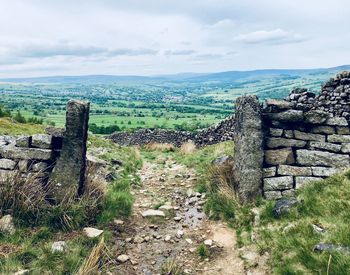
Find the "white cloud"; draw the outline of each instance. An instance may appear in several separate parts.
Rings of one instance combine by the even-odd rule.
[[[0,13],[0,77],[54,74],[148,74],[175,73],[185,71],[201,72],[231,70],[267,68],[290,68],[323,67],[350,63],[350,58],[347,46],[350,42],[350,33],[346,24],[348,16],[346,0],[286,0],[282,1],[268,0],[204,0],[198,1],[178,0],[149,0],[145,1],[133,0],[118,1],[114,0],[64,0],[56,1],[34,0],[2,0]]]
[[[298,34],[293,33],[280,29],[276,29],[272,30],[260,30],[244,34],[241,34],[235,37],[234,40],[237,41],[249,44],[261,44],[259,43],[266,44],[282,44],[297,43],[305,41],[305,38]]]

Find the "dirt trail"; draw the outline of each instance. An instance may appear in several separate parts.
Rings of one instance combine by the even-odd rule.
[[[119,263],[115,274],[161,274],[161,270],[164,265],[174,262],[183,268],[185,274],[220,274],[231,275],[247,274],[244,268],[244,263],[241,259],[236,245],[236,236],[234,231],[223,224],[213,222],[208,220],[203,211],[203,206],[206,199],[204,195],[195,192],[196,178],[195,171],[183,166],[168,158],[163,161],[146,162],[140,173],[142,184],[139,189],[134,189],[134,195],[135,199],[133,216],[126,224],[117,226],[116,230],[118,254],[126,254],[130,259],[123,263]],[[210,254],[209,258],[200,259],[196,251],[197,247],[205,242]],[[146,218],[142,216],[143,212],[156,208],[163,212],[166,217],[150,217]]]

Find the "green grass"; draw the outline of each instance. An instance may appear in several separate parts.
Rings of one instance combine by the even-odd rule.
[[[280,219],[274,219],[271,214],[271,203],[267,203],[264,207],[264,212],[262,216],[262,222],[264,226],[268,224],[271,229],[265,228],[260,230],[261,239],[258,243],[261,251],[269,251],[271,254],[270,264],[275,274],[327,274],[327,269],[329,269],[329,274],[349,274],[350,270],[350,256],[345,254],[334,252],[328,252],[318,253],[313,251],[313,247],[320,242],[336,244],[344,246],[350,246],[350,215],[349,211],[350,201],[350,179],[345,175],[336,175],[327,179],[310,184],[298,192],[298,197],[299,203],[296,209]],[[326,233],[317,233],[312,226],[314,224],[320,225],[326,229]],[[291,224],[293,225],[289,229],[282,230]]]
[[[197,255],[202,259],[208,258],[210,254],[208,249],[206,245],[203,243],[202,243],[197,247],[196,251]]]
[[[36,124],[24,124],[16,122],[8,118],[0,118],[0,135],[30,135],[44,132],[44,126]]]

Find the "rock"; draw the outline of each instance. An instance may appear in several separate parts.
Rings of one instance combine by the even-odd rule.
[[[311,182],[319,180],[323,180],[322,179],[321,177],[295,177],[295,188],[298,189],[304,185]]]
[[[107,162],[96,157],[88,153],[86,155],[86,161],[88,166],[90,167],[94,167],[98,168],[107,166]]]
[[[340,152],[342,146],[338,144],[335,144],[327,142],[319,142],[311,141],[309,145],[310,147],[310,149],[319,149],[328,151],[333,152]]]
[[[312,175],[312,171],[310,167],[303,167],[284,165],[279,165],[278,168],[278,173],[279,175],[294,176],[310,176]]]
[[[16,146],[19,147],[29,148],[31,143],[31,137],[27,136],[21,136],[17,138],[15,142]]]
[[[269,167],[267,168],[263,168],[263,177],[265,178],[270,177],[274,177],[276,174],[277,168],[275,167]]]
[[[193,197],[189,199],[188,203],[191,205],[191,204],[195,204],[199,199],[198,197]]]
[[[47,149],[31,148],[18,148],[11,145],[7,145],[9,146],[0,147],[0,155],[4,158],[12,159],[33,160],[41,160],[43,161],[52,159],[53,155],[53,154],[52,150]]]
[[[160,205],[159,210],[167,210],[167,211],[175,209],[174,208],[174,207],[168,204],[166,204],[161,206]]]
[[[264,184],[264,191],[267,191],[284,190],[293,188],[293,177],[291,176],[283,176],[281,177],[266,178],[263,180]]]
[[[48,168],[48,164],[44,162],[38,162],[34,164],[33,164],[31,168],[33,170],[31,171],[38,172],[46,172],[44,171]]]
[[[335,130],[334,127],[330,126],[316,126],[311,129],[311,132],[317,134],[335,134]]]
[[[297,122],[302,122],[304,119],[304,115],[302,111],[296,110],[288,110],[283,112],[277,113],[268,113],[268,115],[272,121],[273,120],[284,122],[286,123]]]
[[[57,241],[52,244],[51,249],[52,253],[60,253],[65,252],[66,248],[67,250],[66,242],[64,241]]]
[[[176,216],[175,218],[174,216],[174,221],[177,221],[178,222],[182,220],[182,217]]]
[[[4,215],[0,220],[0,232],[1,232],[12,235],[13,234],[14,234],[16,230],[14,224],[13,219],[11,215]]]
[[[59,159],[58,159],[51,175],[50,179],[53,184],[53,197],[58,202],[62,201],[63,198],[67,196],[67,190],[73,194],[81,195],[84,191],[85,187],[86,153],[87,147],[88,125],[90,104],[87,102],[72,100],[67,103],[66,122],[66,129],[61,150]]]
[[[332,118],[328,118],[326,122],[326,125],[335,126],[348,126],[348,123],[346,119],[342,117],[330,117]]]
[[[316,245],[315,245],[313,250],[317,252],[329,251],[330,252],[336,252],[344,254],[350,255],[350,247],[346,247],[344,246],[327,243],[320,243]]]
[[[350,128],[348,127],[336,127],[337,131],[336,129],[337,134],[343,135],[347,135],[350,134]],[[335,133],[331,133],[329,134],[333,134]]]
[[[296,130],[294,130],[294,136],[296,139],[300,139],[306,141],[315,141],[324,142],[326,141],[326,137],[324,135],[309,133],[304,132]]]
[[[319,167],[311,167],[312,171],[312,175],[314,176],[321,177],[329,177],[335,174],[340,172],[342,170],[340,169],[335,168]]]
[[[188,189],[186,193],[188,198],[190,198],[194,196],[195,196],[195,194],[194,190],[190,188],[191,189]]]
[[[233,158],[234,157],[225,155],[220,157],[219,157],[212,161],[212,164],[218,166],[229,165],[233,165]]]
[[[8,159],[0,159],[0,169],[11,170],[13,170],[15,168],[16,164],[16,162],[12,160]]]
[[[258,265],[259,257],[259,255],[254,251],[245,251],[241,256],[242,258],[245,262],[248,267],[254,267]]]
[[[293,105],[290,102],[283,100],[270,99],[266,99],[265,102],[266,107],[270,109],[273,113],[275,111],[291,109]]]
[[[191,239],[187,238],[185,240],[188,244],[192,245],[190,244],[193,244],[193,241]]]
[[[83,229],[84,232],[86,236],[90,238],[94,238],[100,236],[103,232],[103,230],[100,230],[95,228],[89,227],[87,227]]]
[[[234,156],[240,156],[235,158],[233,170],[234,177],[233,181],[236,188],[237,195],[242,202],[249,202],[262,195],[261,189],[263,160],[263,138],[262,127],[261,108],[257,97],[250,95],[239,97],[236,101],[235,124],[236,124],[234,140],[235,144],[234,149]]]
[[[270,128],[269,131],[270,136],[275,137],[281,137],[283,133],[283,129],[274,128]]]
[[[166,235],[164,239],[164,241],[169,242],[171,240],[171,236],[170,235]]]
[[[328,138],[328,142],[343,143],[343,142],[346,143],[350,143],[350,135],[339,135],[335,134],[333,135],[329,135]]]
[[[350,166],[350,159],[349,155],[342,155],[328,152],[312,150],[305,150],[301,149],[296,151],[297,158],[297,162],[299,165],[306,166],[326,166],[331,167],[344,168]]]
[[[124,223],[124,221],[117,219],[116,219],[113,221],[115,225],[123,225]]]
[[[316,233],[320,233],[321,234],[326,232],[326,230],[320,226],[315,224],[312,224],[312,226],[313,228]]]
[[[291,208],[292,208],[297,204],[297,200],[293,198],[290,198],[286,199],[281,199],[277,201],[276,202],[274,207],[272,211],[273,216],[276,218],[278,218],[285,214],[290,212]]]
[[[117,261],[121,263],[125,263],[126,262],[130,259],[128,255],[125,254],[121,254],[123,255],[120,255],[117,257]]]
[[[136,243],[140,243],[139,244],[144,242],[144,238],[137,236],[134,238],[134,242]]]
[[[302,140],[291,139],[281,138],[268,138],[266,143],[267,147],[272,149],[276,148],[285,147],[293,147],[302,148],[306,146],[306,142]]]
[[[266,150],[265,153],[265,160],[268,165],[288,164],[293,164],[296,162],[295,161],[292,149],[290,148],[285,148],[287,149],[270,150]]]
[[[184,231],[182,230],[177,230],[176,235],[177,238],[182,238],[183,234],[184,236]]]
[[[305,121],[306,123],[317,124],[322,124],[329,118],[330,114],[326,112],[318,110],[314,110],[304,113]]]
[[[163,211],[159,210],[156,210],[151,209],[144,211],[142,214],[143,217],[154,217],[156,216],[161,217],[165,217],[165,215]]]
[[[213,244],[213,240],[209,239],[208,239],[204,241],[204,244],[207,246],[212,246]]]
[[[350,153],[350,143],[345,143],[341,145],[341,152],[344,153]]]
[[[52,136],[45,134],[36,134],[32,136],[31,146],[33,147],[45,149],[51,149],[52,147]]]

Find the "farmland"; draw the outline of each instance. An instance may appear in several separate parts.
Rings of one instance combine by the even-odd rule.
[[[231,72],[203,75],[181,75],[158,77],[124,77],[102,76],[62,77],[23,79],[8,79],[0,80],[0,106],[8,110],[13,114],[19,111],[26,119],[35,117],[42,120],[44,124],[60,127],[64,126],[65,108],[66,103],[70,98],[88,100],[91,104],[90,128],[99,133],[106,133],[116,130],[132,130],[140,128],[166,128],[184,130],[194,130],[208,126],[217,122],[231,114],[234,110],[233,101],[242,94],[257,94],[261,100],[268,98],[283,98],[295,87],[305,87],[317,93],[322,83],[346,66],[337,68],[313,70],[297,70],[293,71],[277,70],[269,70],[246,72]],[[101,131],[101,127],[111,127]]]

